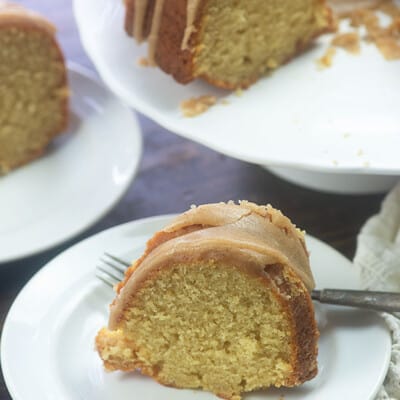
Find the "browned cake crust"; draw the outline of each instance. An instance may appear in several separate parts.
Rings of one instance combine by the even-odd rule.
[[[125,15],[125,31],[129,34],[127,35],[133,36],[134,21],[135,9],[134,4],[135,0],[125,0],[125,6],[126,10]],[[149,0],[147,6],[145,18],[144,22],[143,37],[147,38],[150,32],[153,13],[155,4],[155,0]]]
[[[163,71],[171,75],[179,82],[185,84],[190,82],[195,79],[193,72],[193,53],[188,49],[182,51],[181,46],[186,25],[187,11],[186,6],[187,0],[165,0],[159,32],[159,36],[163,39],[157,42],[155,56],[155,62]],[[126,0],[125,29],[127,33],[131,36],[134,28],[135,0]],[[155,4],[155,0],[149,0],[144,20],[143,37],[147,38],[150,32],[154,9]],[[191,35],[190,46],[194,45],[196,40],[195,35]],[[200,23],[200,12],[197,16],[196,26]],[[204,7],[205,1],[200,6]]]
[[[55,37],[55,27],[48,21],[40,15],[13,4],[0,2],[0,35],[11,30],[20,32],[28,37],[34,33],[37,33],[47,37],[47,39],[53,49],[54,58],[48,61],[58,65],[61,72],[59,75],[59,79],[55,84],[57,92],[57,98],[53,99],[59,103],[60,122],[51,130],[47,131],[43,131],[43,141],[40,147],[32,145],[30,149],[24,153],[24,158],[19,157],[13,160],[8,160],[4,164],[0,157],[0,175],[10,170],[25,164],[41,156],[45,152],[46,148],[53,138],[62,133],[66,128],[68,124],[69,108],[69,96],[67,72],[65,65],[65,59],[60,47]]]
[[[246,88],[259,79],[261,75],[259,74],[249,77],[238,85],[232,85],[231,83],[221,80],[217,80],[211,76],[204,74],[197,76],[194,75],[194,55],[197,51],[192,51],[199,45],[198,38],[204,19],[203,11],[206,5],[208,0],[204,0],[200,1],[196,14],[196,18],[194,24],[195,29],[190,36],[187,49],[182,50],[182,44],[187,21],[187,0],[164,0],[163,10],[160,23],[159,36],[162,40],[157,41],[154,58],[155,63],[166,73],[172,75],[177,82],[184,84],[188,83],[199,77],[216,86],[227,89]],[[336,23],[332,12],[330,8],[326,7],[326,10],[328,22],[326,27],[314,32],[313,36],[306,42],[298,41],[295,52],[285,60],[285,64],[307,47],[313,39],[324,33],[331,32],[336,29]],[[131,37],[134,27],[135,0],[125,0],[126,9],[125,20],[125,30]],[[150,31],[150,27],[152,22],[155,0],[149,0],[144,21],[144,34],[146,38]],[[326,0],[319,0],[320,5],[326,5]]]

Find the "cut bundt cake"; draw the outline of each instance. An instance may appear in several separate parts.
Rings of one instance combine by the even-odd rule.
[[[39,15],[16,5],[0,2],[0,175],[41,155],[53,137],[65,129],[67,122],[68,95],[66,71],[63,56],[55,38],[55,27]]]
[[[241,393],[261,388],[299,385],[317,375],[317,346],[318,334],[313,307],[309,292],[314,286],[303,235],[285,216],[270,206],[260,206],[247,202],[202,205],[184,213],[150,239],[143,255],[128,269],[125,280],[115,287],[118,293],[111,307],[108,327],[101,329],[96,338],[96,346],[107,370],[139,371],[163,384],[179,388],[200,388],[228,399],[240,399]]]
[[[181,83],[188,83],[198,76],[219,87],[231,89],[247,87],[265,73],[286,62],[310,43],[316,36],[334,29],[334,24],[331,12],[324,0],[134,0],[125,0],[126,9],[125,28],[128,34],[134,36],[139,43],[147,39],[148,44],[148,58],[149,64],[157,65]]]

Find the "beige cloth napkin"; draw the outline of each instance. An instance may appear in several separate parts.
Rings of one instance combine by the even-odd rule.
[[[370,218],[366,223],[359,234],[356,254],[354,259],[354,263],[360,274],[362,285],[365,289],[400,292],[400,183],[387,195],[382,205],[380,213]],[[387,376],[376,400],[400,400],[400,312],[395,315],[381,313],[392,335],[392,356]]]

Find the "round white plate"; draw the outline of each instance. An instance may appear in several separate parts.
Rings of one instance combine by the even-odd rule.
[[[400,114],[397,109],[400,102],[400,61],[387,62],[373,45],[363,45],[360,56],[353,56],[342,50],[338,50],[331,68],[319,70],[315,61],[322,56],[329,45],[332,35],[321,37],[311,49],[256,83],[240,96],[226,91],[219,90],[201,81],[197,81],[186,86],[176,83],[172,78],[156,68],[146,68],[138,65],[138,59],[146,54],[147,45],[138,46],[123,30],[124,7],[122,1],[108,0],[74,0],[74,11],[83,44],[105,82],[114,92],[130,105],[170,130],[233,157],[266,166],[299,168],[312,171],[341,173],[391,175],[400,176],[400,158],[397,153],[400,146]],[[228,101],[228,105],[219,104],[196,118],[184,118],[178,105],[184,100],[204,94],[213,94]]]
[[[78,234],[98,220],[115,205],[128,187],[137,169],[141,153],[141,136],[139,126],[133,113],[105,88],[94,79],[82,67],[69,66],[69,81],[72,94],[69,126],[66,133],[55,139],[45,156],[0,178],[0,263],[25,257],[50,248]]]
[[[95,266],[104,250],[129,260],[138,257],[144,249],[145,242],[152,234],[170,221],[170,215],[136,221],[110,229],[83,241],[56,257],[32,278],[16,299],[6,319],[1,340],[1,362],[6,384],[14,400],[48,399],[121,400],[137,399],[146,400],[161,400],[166,399],[197,400],[216,399],[213,395],[205,392],[167,388],[138,373],[106,373],[94,348],[94,338],[98,330],[107,323],[108,307],[114,296],[111,289],[95,278]],[[319,374],[315,379],[295,389],[269,390],[246,395],[246,399],[276,399],[283,395],[286,400],[296,399],[333,400],[342,399],[363,400],[373,399],[384,378],[389,363],[391,343],[389,333],[376,313],[321,305],[316,307],[317,317],[321,332],[319,358]],[[350,262],[331,248],[309,236],[307,240],[310,251],[313,269],[318,287],[358,288],[358,280]]]

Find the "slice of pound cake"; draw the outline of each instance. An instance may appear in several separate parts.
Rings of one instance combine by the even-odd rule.
[[[241,393],[269,387],[297,386],[317,375],[317,346],[318,334],[310,292],[314,285],[303,234],[279,211],[269,206],[260,206],[247,202],[203,205],[184,213],[151,238],[143,255],[128,270],[124,281],[116,287],[118,294],[111,306],[109,325],[98,333],[96,340],[97,349],[107,370],[139,371],[165,385],[181,388],[200,388],[228,399],[240,399]]]
[[[17,5],[0,2],[0,175],[41,155],[53,137],[65,129],[67,123],[68,103],[67,76],[63,56],[55,38],[55,27],[42,17]]]
[[[125,28],[128,34],[134,36],[138,42],[148,41],[148,63],[157,65],[181,83],[188,83],[198,76],[219,87],[231,89],[247,87],[265,73],[284,63],[309,45],[314,37],[334,29],[332,14],[324,0],[125,0],[126,8]]]

